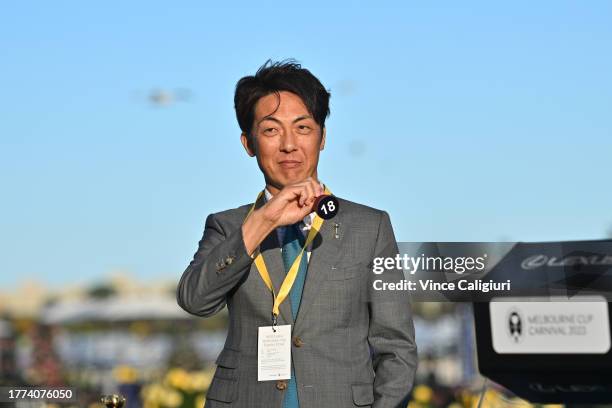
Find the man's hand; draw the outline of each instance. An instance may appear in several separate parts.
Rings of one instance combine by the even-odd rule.
[[[307,215],[312,212],[314,203],[317,197],[323,194],[323,189],[320,184],[310,177],[302,182],[286,186],[276,195],[271,198],[265,205],[260,208],[263,217],[269,222],[273,224],[275,228],[296,223],[300,221]]]
[[[290,225],[300,221],[307,215],[312,212],[315,201],[318,196],[322,195],[324,191],[321,185],[316,181],[310,177],[301,182],[286,186],[263,206],[252,212],[245,222],[242,227],[244,243],[248,253],[252,254],[269,233],[280,226]]]

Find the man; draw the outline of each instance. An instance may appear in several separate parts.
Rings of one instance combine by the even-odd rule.
[[[386,407],[404,406],[413,384],[417,361],[414,331],[409,300],[405,293],[373,291],[372,286],[372,265],[374,257],[394,257],[398,250],[388,213],[339,198],[336,217],[326,221],[315,215],[313,205],[325,188],[318,180],[317,164],[326,139],[325,119],[329,114],[329,94],[317,78],[297,63],[286,61],[263,65],[255,75],[242,78],[236,86],[235,107],[241,131],[241,141],[247,153],[256,159],[265,180],[265,190],[254,203],[208,216],[199,248],[180,280],[177,290],[177,303],[189,313],[204,317],[211,316],[227,305],[229,312],[229,330],[225,346],[217,360],[217,368],[206,397],[206,407],[234,407],[335,408],[361,406]],[[290,356],[286,358],[291,373],[289,379],[257,381],[263,365],[261,332],[282,336],[278,329],[289,326]],[[395,282],[404,279],[401,270],[391,270],[375,277]],[[283,301],[283,287],[290,288]]]

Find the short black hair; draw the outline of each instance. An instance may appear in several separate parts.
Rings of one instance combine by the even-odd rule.
[[[276,62],[268,60],[259,68],[254,76],[245,76],[237,82],[234,99],[234,105],[238,122],[241,129],[250,141],[255,113],[255,105],[260,98],[270,94],[286,90],[299,96],[317,124],[323,129],[325,125],[325,119],[330,115],[329,104],[329,99],[331,95],[317,78],[308,70],[304,68],[294,59],[288,59]]]

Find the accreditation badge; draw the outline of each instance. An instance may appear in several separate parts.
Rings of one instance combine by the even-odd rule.
[[[258,381],[279,380],[291,378],[291,325],[282,325],[278,326],[264,326],[258,328]]]

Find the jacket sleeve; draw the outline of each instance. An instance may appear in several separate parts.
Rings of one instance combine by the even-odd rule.
[[[235,287],[249,268],[253,260],[246,250],[243,239],[241,227],[230,231],[224,230],[216,215],[212,214],[207,217],[203,236],[199,243],[198,249],[189,265],[183,273],[177,287],[177,304],[190,314],[206,317],[214,315],[225,306],[228,293]]]
[[[375,373],[374,388],[375,401],[372,407],[376,408],[406,406],[408,397],[413,386],[418,359],[409,293],[401,290],[374,290],[371,281],[368,289],[370,293],[369,302],[370,320],[368,338],[373,355],[373,365]],[[375,251],[375,257],[395,257],[399,252],[389,217],[386,212],[382,212]],[[381,279],[385,282],[400,282],[404,277],[402,269],[386,269],[381,275],[369,274],[374,279]]]

